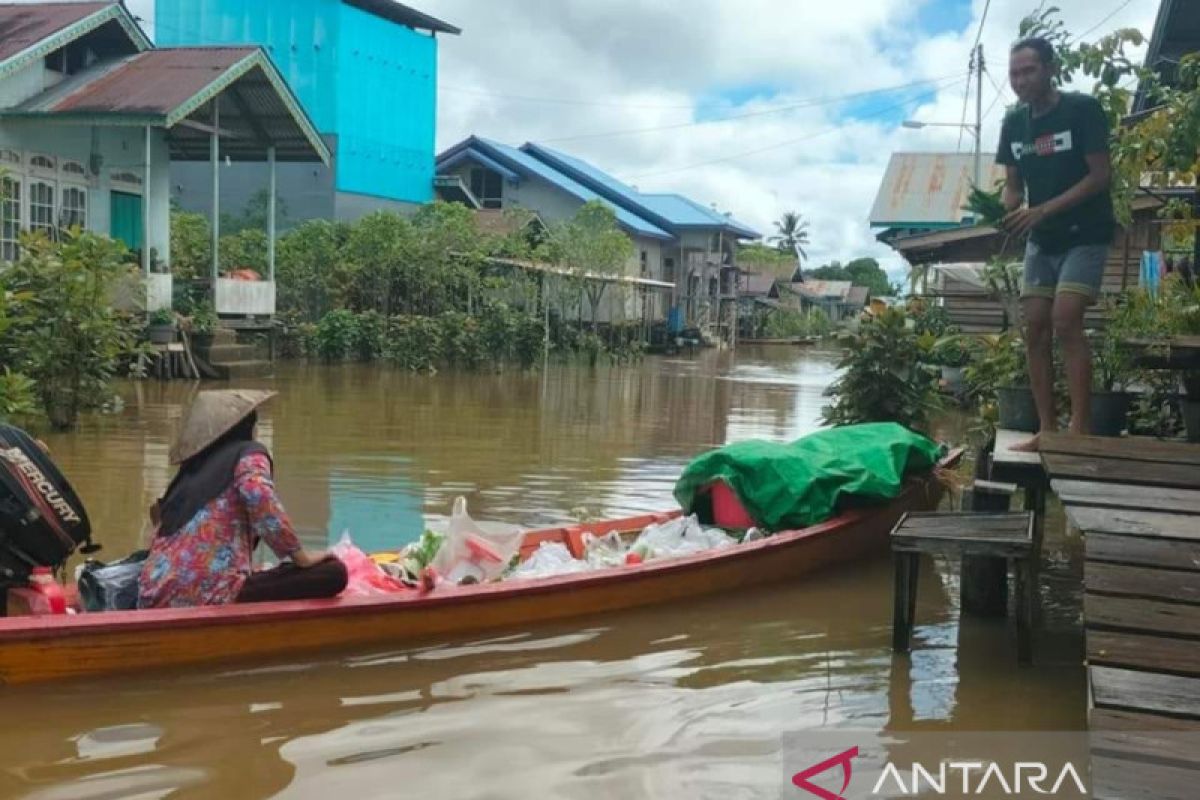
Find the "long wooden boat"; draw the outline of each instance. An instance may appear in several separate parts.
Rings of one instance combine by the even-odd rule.
[[[808,346],[815,345],[820,339],[813,337],[785,337],[783,338],[739,338],[738,343],[748,345],[779,345]]]
[[[281,658],[328,649],[385,646],[486,630],[530,626],[553,620],[610,612],[794,579],[819,568],[887,551],[889,531],[904,511],[936,509],[944,490],[937,470],[908,478],[901,495],[887,505],[848,511],[822,524],[716,551],[560,577],[440,588],[427,593],[412,591],[389,596],[220,606],[172,610],[143,610],[57,616],[0,618],[0,684],[18,684],[113,674],[142,674],[149,669]],[[521,551],[527,555],[545,541],[559,541],[577,551],[583,533],[632,532],[679,514],[674,512],[527,533]],[[955,450],[939,466],[949,466],[962,455]]]

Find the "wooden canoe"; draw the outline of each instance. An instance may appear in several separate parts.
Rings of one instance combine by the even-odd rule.
[[[397,644],[486,630],[529,626],[548,621],[608,612],[793,579],[819,568],[886,552],[891,528],[905,511],[935,509],[944,491],[937,473],[910,476],[901,495],[886,505],[846,512],[822,524],[713,552],[560,577],[456,587],[378,597],[236,605],[170,610],[142,610],[59,616],[0,618],[0,684],[19,684],[122,673],[141,674],[148,669],[284,658],[315,651]],[[576,546],[583,532],[635,531],[678,514],[674,512],[528,533],[521,550],[531,552],[545,540]],[[958,459],[958,450],[942,462],[944,466]]]

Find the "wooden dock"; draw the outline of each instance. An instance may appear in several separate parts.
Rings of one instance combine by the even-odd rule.
[[[1084,616],[1090,707],[1093,795],[1098,800],[1134,798],[1180,799],[1200,797],[1200,632],[1200,446],[1138,438],[1115,438],[1044,436],[1039,459],[1070,520],[1085,535]]]

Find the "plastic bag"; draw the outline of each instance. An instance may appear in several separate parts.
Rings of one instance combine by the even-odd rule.
[[[384,595],[409,590],[400,580],[387,574],[368,556],[352,542],[348,530],[330,552],[343,563],[347,571],[348,579],[346,587],[339,597],[359,597]]]
[[[660,525],[653,524],[645,528],[629,550],[645,560],[689,555],[714,549],[721,549],[733,546],[737,543],[723,531],[715,528],[706,529],[701,526],[696,515],[683,518],[676,518]]]
[[[107,564],[90,560],[77,569],[76,580],[81,605],[88,612],[137,609],[139,589],[138,582],[142,567],[149,554],[145,549],[118,561]]]
[[[573,558],[567,547],[560,542],[542,542],[536,551],[510,574],[509,580],[531,579],[586,572],[594,568],[585,561]]]
[[[434,571],[452,583],[492,581],[500,577],[519,550],[524,534],[522,530],[504,531],[485,531],[468,515],[466,498],[458,497],[454,502],[447,534],[432,564]]]
[[[629,549],[615,530],[602,537],[598,537],[590,533],[583,534],[584,558],[589,565],[594,568],[602,568],[620,566],[626,563],[626,556]]]

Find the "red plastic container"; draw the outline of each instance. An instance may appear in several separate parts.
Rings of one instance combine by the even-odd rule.
[[[718,480],[710,484],[709,490],[711,495],[714,520],[715,524],[722,528],[729,529],[748,529],[757,525],[742,504],[736,493],[723,481]]]

